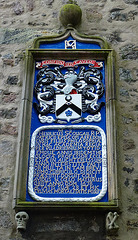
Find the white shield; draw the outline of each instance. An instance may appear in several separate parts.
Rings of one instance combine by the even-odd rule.
[[[56,118],[59,119],[63,119],[68,121],[68,122],[73,119],[77,119],[81,117],[82,113],[82,95],[80,94],[68,94],[70,95],[58,94],[60,95],[56,95]]]

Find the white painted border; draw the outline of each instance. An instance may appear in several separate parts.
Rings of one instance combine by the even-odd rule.
[[[44,202],[89,202],[98,201],[106,194],[107,190],[107,166],[106,147],[106,137],[104,131],[100,127],[92,125],[93,126],[81,125],[74,125],[70,126],[60,125],[55,125],[53,126],[43,126],[38,128],[33,132],[31,140],[30,162],[29,170],[28,187],[28,191],[30,195],[34,200]],[[101,191],[97,196],[93,197],[86,197],[64,198],[58,197],[50,198],[37,196],[33,190],[33,177],[34,167],[35,147],[35,140],[38,133],[42,130],[47,130],[50,129],[93,129],[99,131],[102,137],[102,187]]]

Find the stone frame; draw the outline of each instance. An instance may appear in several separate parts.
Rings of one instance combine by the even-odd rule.
[[[117,164],[116,141],[116,130],[115,107],[116,103],[115,90],[114,67],[114,52],[112,49],[108,49],[108,44],[100,38],[93,37],[95,38],[90,37],[87,41],[92,42],[96,42],[101,45],[102,49],[94,50],[78,50],[74,49],[68,50],[44,50],[38,48],[41,42],[51,41],[55,41],[59,40],[64,39],[70,34],[77,39],[82,41],[87,39],[85,35],[85,37],[75,33],[70,30],[58,36],[52,38],[48,37],[43,37],[37,38],[34,42],[34,49],[29,49],[26,53],[25,78],[23,89],[23,93],[21,114],[19,138],[17,156],[17,161],[15,177],[14,198],[14,209],[28,209],[33,208],[38,209],[38,208],[61,207],[86,207],[94,209],[113,209],[118,207],[117,175]],[[81,59],[91,59],[105,60],[105,73],[106,95],[106,120],[107,134],[106,132],[107,140],[108,176],[108,194],[109,202],[28,202],[25,200],[26,194],[26,186],[28,166],[29,145],[30,139],[31,112],[32,108],[33,85],[34,77],[35,61],[41,61],[47,59],[54,59],[56,54],[56,59],[74,60],[74,58]]]

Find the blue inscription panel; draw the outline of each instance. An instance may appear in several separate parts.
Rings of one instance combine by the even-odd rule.
[[[91,201],[100,200],[105,194],[107,189],[106,156],[106,144],[105,135],[102,129],[94,126],[88,127],[82,130],[83,125],[78,128],[77,125],[67,129],[63,126],[59,129],[56,125],[54,129],[46,127],[41,127],[35,131],[32,137],[31,148],[30,170],[29,181],[29,192],[33,198],[39,201],[57,200],[64,201],[71,199],[74,201]]]
[[[57,130],[49,131],[41,131],[37,134],[35,146],[35,155],[34,166],[35,170],[33,178],[34,191],[37,195],[62,194],[66,195],[71,194],[75,194],[79,195],[84,194],[91,194],[92,196],[99,193],[102,188],[102,138],[100,133],[96,130],[91,130],[84,131],[76,130]]]

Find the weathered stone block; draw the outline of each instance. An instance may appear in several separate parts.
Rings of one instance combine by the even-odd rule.
[[[17,85],[18,81],[18,77],[16,76],[9,76],[7,80],[7,84],[12,85]]]
[[[134,20],[136,15],[137,15],[137,11],[131,11],[127,13],[124,13],[120,12],[124,9],[117,8],[116,9],[112,9],[110,12],[109,20],[107,21],[111,22],[115,20],[116,21],[129,21]]]
[[[124,0],[125,3],[129,4],[133,4],[138,5],[138,0]]]
[[[0,112],[0,117],[4,118],[11,119],[16,117],[16,114],[17,108],[13,108],[11,109],[7,110],[9,109],[1,109]]]
[[[14,57],[12,53],[11,53],[4,55],[2,58],[3,62],[5,65],[9,65],[13,66],[14,64]]]
[[[3,178],[1,179],[0,180],[0,184],[1,188],[5,188],[9,187],[10,178]]]
[[[120,95],[123,96],[128,97],[129,95],[129,93],[127,89],[125,89],[121,88],[120,91]]]
[[[0,127],[0,134],[11,135],[16,136],[17,134],[17,127],[9,124],[4,124],[4,125]]]
[[[129,44],[125,45],[123,48],[122,46],[120,50],[120,54],[122,58],[123,59],[129,60],[133,59],[131,60],[136,60],[138,58],[138,54],[137,47],[133,44]]]
[[[128,229],[132,229],[136,228],[137,230],[138,226],[138,220],[136,219],[134,220],[129,220],[127,221],[127,225]]]
[[[13,102],[14,103],[16,99],[16,95],[18,94],[12,92],[4,91],[3,90],[2,102],[5,103],[12,103]]]
[[[31,11],[34,9],[34,0],[26,0],[28,10]]]
[[[0,227],[9,228],[11,228],[13,224],[12,223],[10,218],[10,214],[7,212],[1,209],[0,210]]]
[[[129,139],[124,139],[123,144],[123,150],[135,149],[136,147],[134,141],[135,140]]]
[[[125,124],[129,124],[133,122],[133,119],[130,117],[123,116],[123,123]]]
[[[132,205],[128,207],[128,211],[135,214],[138,214],[138,206],[136,204],[132,204]]]
[[[123,167],[123,171],[127,171],[126,172],[131,174],[134,170],[134,168],[131,168]]]
[[[32,29],[22,29],[16,28],[18,29],[6,29],[3,35],[4,35],[1,41],[2,44],[21,43],[25,43],[29,41],[30,39],[34,39],[34,38],[39,36],[40,35],[40,31],[39,30],[35,31]],[[37,22],[35,19],[35,21],[38,25],[39,26],[40,26],[40,22]]]
[[[125,155],[125,161],[130,164],[133,165],[134,163],[134,156],[132,155]]]
[[[119,43],[117,42],[122,42],[122,40],[120,36],[120,32],[116,31],[114,31],[114,32],[107,36],[107,40],[112,43],[115,44]]]
[[[20,15],[24,12],[24,8],[19,1],[15,2],[13,4],[13,10],[16,15]]]
[[[131,72],[129,69],[120,68],[119,70],[119,74],[120,80],[122,80],[128,82],[129,82],[129,83],[134,81],[135,83],[135,80],[133,80]]]
[[[11,155],[13,152],[13,145],[11,141],[3,140],[0,142],[1,156]]]
[[[86,17],[89,22],[99,22],[103,17],[101,13],[95,10],[91,9],[87,9],[86,12]]]

